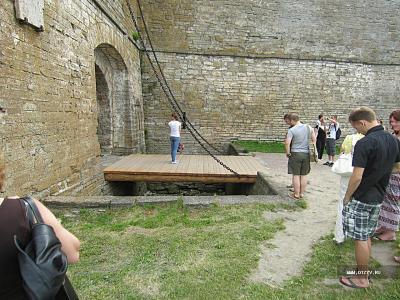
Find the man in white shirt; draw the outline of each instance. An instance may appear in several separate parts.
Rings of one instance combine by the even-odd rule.
[[[337,117],[338,116],[334,115],[332,117],[327,119],[331,122],[330,123],[327,129],[326,147],[326,151],[328,155],[328,161],[322,165],[333,166],[334,159],[336,151],[336,133],[339,128],[339,124],[337,121]]]

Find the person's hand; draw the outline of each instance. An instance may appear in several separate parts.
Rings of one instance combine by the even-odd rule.
[[[343,205],[345,206],[349,203],[351,199],[345,196],[343,199]]]

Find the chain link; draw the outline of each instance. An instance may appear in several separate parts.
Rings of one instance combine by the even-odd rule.
[[[149,61],[153,71],[161,87],[174,111],[178,111],[177,112],[179,116],[183,121],[183,112],[168,85],[159,63],[150,39],[141,8],[139,0],[137,0],[138,6],[142,19],[145,29],[152,53],[158,66],[159,70],[170,93],[168,93],[153,63],[140,33],[139,27],[136,20],[131,7],[128,1],[126,1],[131,17],[135,27],[138,34],[139,39],[143,46],[144,51]],[[229,171],[238,176],[240,175],[224,163],[211,152],[199,139],[194,133],[194,131],[210,146],[219,153],[221,152],[205,140],[201,135],[194,127],[189,120],[186,121],[191,125],[187,127],[189,132],[192,136],[197,142],[207,153],[209,155],[222,166]],[[170,97],[171,94],[172,100]]]

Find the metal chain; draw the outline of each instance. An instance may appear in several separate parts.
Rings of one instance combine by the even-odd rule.
[[[138,33],[139,38],[143,46],[144,50],[152,68],[155,75],[160,85],[173,109],[176,110],[180,118],[183,119],[182,110],[180,109],[179,105],[175,99],[173,101],[168,95],[168,93],[162,82],[156,69],[145,46],[145,44],[141,36],[139,28],[135,17],[134,16],[132,9],[128,1],[126,1],[129,11],[135,27]],[[216,161],[227,170],[238,176],[240,175],[235,171],[225,164],[207,149],[194,133],[191,127],[187,127],[188,131],[192,136],[205,151]],[[156,55],[151,45],[151,51],[156,59]],[[138,4],[140,8],[140,5],[138,0]],[[193,125],[190,126],[194,128]],[[142,19],[144,22],[143,16]],[[179,107],[179,111],[177,108]]]
[[[137,0],[138,7],[140,15],[141,16],[144,27],[146,34],[147,39],[149,43],[150,47],[151,50],[157,65],[159,71],[168,90],[170,95],[181,113],[183,113],[183,111],[180,106],[173,93],[168,84],[161,67],[156,54],[154,50],[153,44],[152,44],[147,25],[145,21],[143,12],[141,8],[141,5],[139,0]],[[221,154],[223,153],[215,147],[204,138],[197,130],[192,124],[188,118],[186,122],[187,122],[203,141],[207,144],[217,152]],[[147,50],[144,43],[142,41],[143,47],[146,51],[148,51]]]

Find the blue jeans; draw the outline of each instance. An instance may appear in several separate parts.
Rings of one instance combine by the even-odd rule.
[[[176,137],[170,136],[171,146],[171,157],[173,162],[176,161],[176,157],[178,148],[180,141],[180,137]]]

